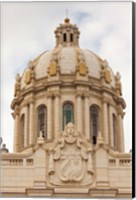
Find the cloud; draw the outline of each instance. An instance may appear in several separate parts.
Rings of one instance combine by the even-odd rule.
[[[2,133],[4,141],[12,152],[13,124],[13,120],[10,114],[12,111],[10,105],[13,98],[14,88],[14,78],[17,73],[22,73],[30,59],[32,60],[44,51],[54,48],[55,44],[54,29],[63,21],[66,16],[66,9],[69,9],[68,16],[73,24],[77,24],[81,32],[80,39],[80,47],[92,50],[101,57],[107,60],[114,72],[114,73],[119,70],[122,76],[123,88],[123,96],[127,104],[126,115],[124,119],[124,125],[126,145],[126,152],[131,148],[131,132],[132,134],[131,125],[132,120],[131,117],[131,96],[132,98],[131,89],[132,88],[131,81],[131,26],[131,2],[34,2],[29,2],[25,3],[2,3],[2,23],[1,27],[2,39],[2,75],[1,79],[2,95]]]

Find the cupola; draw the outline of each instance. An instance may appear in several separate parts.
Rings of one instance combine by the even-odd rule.
[[[56,47],[59,46],[79,46],[78,41],[80,32],[79,32],[78,28],[74,23],[74,25],[70,23],[70,19],[69,18],[65,18],[64,23],[59,25],[56,29],[55,31],[56,41]]]

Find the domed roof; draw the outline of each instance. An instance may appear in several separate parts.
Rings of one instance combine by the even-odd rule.
[[[110,79],[109,83],[104,83],[109,87],[115,87],[115,77],[112,71],[107,62],[107,61],[103,60],[98,56],[96,54],[89,50],[83,49],[80,48],[78,44],[78,40],[80,32],[78,30],[77,26],[75,25],[70,24],[70,20],[69,19],[65,19],[64,24],[60,24],[60,26],[56,28],[55,32],[56,38],[56,46],[53,50],[44,52],[33,61],[31,62],[34,63],[35,80],[42,79],[49,76],[49,69],[51,64],[54,63],[59,67],[59,71],[61,75],[73,75],[76,73],[79,63],[85,66],[86,66],[88,76],[96,79],[100,79],[101,77],[102,69],[105,69],[109,71],[111,81]],[[27,71],[27,67],[23,74],[21,81],[21,88],[24,88],[25,84],[25,75]]]

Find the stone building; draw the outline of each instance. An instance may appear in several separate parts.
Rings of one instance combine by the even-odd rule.
[[[79,37],[80,33],[77,26],[70,23],[70,19],[66,18],[63,23],[58,26],[55,31],[56,45],[54,49],[50,51],[46,51],[40,55],[34,60],[29,62],[28,65],[22,75],[17,74],[16,78],[14,98],[11,105],[13,110],[14,126],[14,153],[9,153],[4,144],[1,150],[1,196],[21,196],[25,197],[30,196],[46,196],[50,197],[54,196],[71,197],[103,197],[124,198],[131,197],[131,154],[124,151],[124,144],[123,121],[124,114],[123,110],[126,106],[125,102],[122,96],[121,82],[119,73],[114,74],[107,61],[102,59],[90,50],[81,49],[79,46]]]

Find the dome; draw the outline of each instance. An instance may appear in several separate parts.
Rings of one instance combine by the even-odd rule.
[[[63,24],[61,24],[55,29],[56,44],[55,48],[49,51],[46,51],[33,60],[29,62],[22,75],[17,74],[16,78],[14,98],[12,102],[11,106],[14,111],[13,116],[16,122],[15,127],[15,151],[23,151],[31,145],[35,145],[38,137],[42,135],[46,143],[49,143],[56,139],[60,133],[64,130],[68,122],[72,122],[79,132],[86,136],[87,140],[91,142],[94,146],[97,142],[98,136],[100,131],[106,145],[123,152],[124,147],[118,145],[118,137],[122,137],[123,142],[123,136],[117,135],[117,131],[122,132],[121,126],[121,121],[124,114],[123,110],[125,107],[125,103],[122,97],[120,75],[118,72],[115,76],[107,61],[102,59],[90,50],[80,48],[79,43],[79,37],[80,33],[77,26],[70,23],[70,19],[65,19]],[[115,128],[119,116],[120,123],[117,129]],[[19,133],[22,137],[18,137]]]
[[[101,72],[102,66],[106,64],[107,65],[107,69],[110,73],[111,79],[110,86],[109,84],[105,84],[109,87],[115,87],[115,78],[113,73],[110,67],[108,66],[107,61],[101,59],[101,58],[91,51],[86,49],[83,49],[71,46],[72,47],[67,47],[55,48],[54,50],[45,52],[36,59],[35,69],[35,76],[36,80],[48,77],[48,70],[50,65],[53,58],[55,58],[54,53],[55,51],[58,52],[56,56],[56,59],[58,59],[58,63],[60,70],[60,74],[69,75],[74,75],[76,72],[77,67],[79,60],[79,59],[83,59],[83,60],[85,63],[88,70],[88,76],[93,78],[100,79],[101,77]],[[27,68],[26,67],[24,74],[23,78],[22,76],[21,88],[25,87],[25,72],[27,72]],[[79,53],[80,51],[80,55],[78,55]]]
[[[76,26],[69,23],[70,21],[69,19],[65,19],[64,24],[60,24],[60,26],[55,30],[56,38],[56,47],[52,50],[44,52],[33,61],[31,63],[34,67],[34,71],[36,80],[46,78],[50,75],[49,70],[50,72],[50,66],[55,67],[53,68],[57,67],[60,74],[61,75],[75,75],[80,65],[81,65],[82,70],[80,71],[86,71],[87,72],[81,73],[82,76],[87,74],[88,77],[93,78],[100,80],[101,79],[102,69],[106,69],[107,76],[106,80],[105,85],[110,88],[113,87],[115,88],[115,77],[113,73],[106,60],[101,59],[101,58],[91,51],[86,49],[82,49],[79,47],[77,38],[79,37],[79,32],[77,27]],[[25,75],[27,71],[30,66],[29,63],[23,74],[21,82],[21,88],[24,88],[26,84],[25,81]]]

